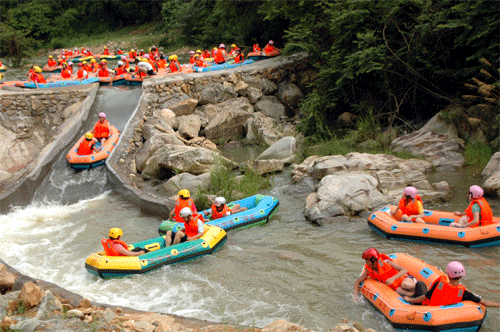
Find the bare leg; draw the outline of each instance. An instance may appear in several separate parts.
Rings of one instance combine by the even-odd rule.
[[[235,204],[231,210],[232,215],[233,214],[243,211],[247,210],[247,208],[245,207],[241,207],[240,204]]]
[[[167,231],[167,232],[164,238],[165,240],[165,247],[167,247],[171,245],[172,241],[171,237],[172,233],[172,231]]]
[[[182,238],[184,237],[185,233],[181,231],[177,231],[175,235],[174,242],[173,240],[173,245],[179,244]]]

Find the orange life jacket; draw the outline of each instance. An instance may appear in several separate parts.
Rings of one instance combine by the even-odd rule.
[[[192,237],[198,235],[198,226],[197,222],[199,218],[203,223],[203,219],[201,215],[197,213],[193,213],[193,214],[189,221],[188,222],[184,221],[185,234],[189,237]]]
[[[418,215],[419,213],[419,207],[417,203],[417,201],[418,201],[423,204],[423,203],[420,196],[416,195],[415,199],[413,199],[407,203],[406,198],[402,197],[399,202],[399,208],[402,212],[402,214],[405,214],[409,216],[412,215]]]
[[[209,58],[211,56],[209,51],[207,50],[205,50],[202,54],[203,57],[205,58]]]
[[[112,245],[113,243],[122,245],[124,248],[128,250],[128,246],[125,242],[120,240],[102,239],[101,242],[103,246],[106,255],[111,256],[125,256],[114,249]]]
[[[196,63],[196,66],[201,67],[206,67],[206,66],[203,60],[198,60],[194,63]]]
[[[225,61],[224,55],[225,51],[224,49],[220,48],[215,53],[214,60],[217,64],[224,63]]]
[[[89,64],[87,64],[83,66],[83,69],[87,71],[88,72],[92,72],[92,66]]]
[[[134,59],[137,57],[137,53],[135,52],[129,52],[129,58]]]
[[[84,78],[84,69],[82,68],[78,70],[77,73],[77,78],[80,79]],[[88,72],[86,72],[86,74],[85,78],[88,78]]]
[[[212,215],[211,219],[213,220],[218,219],[223,217],[228,216],[231,214],[231,210],[225,203],[223,209],[219,212],[217,209],[216,205],[215,204],[211,206],[212,211]]]
[[[66,78],[66,79],[71,77],[71,71],[70,73],[69,69],[66,69],[61,72],[61,76],[64,78]]]
[[[191,64],[194,64],[196,61],[194,57],[195,56],[191,56],[189,60],[190,65]]]
[[[178,222],[184,222],[184,221],[180,216],[180,212],[183,208],[188,207],[194,212],[196,212],[196,208],[192,199],[182,199],[178,198],[180,199],[176,199],[173,219]]]
[[[123,54],[125,53],[121,50],[118,50],[117,53],[119,55]]]
[[[264,51],[266,53],[270,53],[274,51],[275,50],[274,46],[268,44],[268,45],[265,46]]]
[[[109,55],[109,50],[108,49],[104,49],[103,54],[104,55]]]
[[[171,60],[170,64],[169,65],[170,71],[173,73],[179,71],[180,71],[180,65],[178,68],[177,65],[179,63],[174,60]]]
[[[47,83],[44,77],[41,73],[35,73],[35,74],[38,79],[38,83]]]
[[[431,285],[431,289],[436,283],[438,283],[432,294],[431,299],[426,299],[421,305],[437,306],[450,305],[458,303],[462,301],[464,292],[467,288],[465,286],[461,285],[454,286],[447,282],[446,276],[441,276]]]
[[[116,75],[119,75],[127,73],[127,72],[123,66],[119,67],[118,67],[115,69]]]
[[[243,62],[244,60],[243,54],[241,54],[237,55],[234,59],[235,63]]]
[[[159,68],[167,68],[168,66],[168,64],[166,60],[165,59],[161,59],[157,61]]]
[[[102,123],[99,121],[97,121],[94,127],[94,137],[99,138],[108,138],[109,136],[110,129],[108,120],[106,120]]]
[[[254,44],[253,47],[253,52],[256,52],[261,51],[261,48],[256,45],[258,44]]]
[[[109,77],[109,72],[107,68],[100,68],[98,71],[98,77]]]
[[[469,222],[473,220],[472,206],[476,203],[480,205],[481,209],[480,215],[479,218],[479,223],[476,224],[470,227],[475,227],[493,224],[493,215],[492,210],[488,202],[482,197],[477,199],[473,199],[465,211],[465,212],[469,219]]]
[[[52,59],[48,59],[48,66],[50,67],[57,66],[57,61],[56,61]]]
[[[84,139],[80,144],[78,148],[77,154],[80,155],[88,155],[92,153],[92,147],[94,146],[94,142],[91,138],[91,140]]]
[[[376,280],[385,284],[386,280],[396,275],[399,271],[394,268],[388,264],[385,260],[393,260],[384,254],[379,254],[378,263],[378,270],[376,271],[367,264],[366,263],[364,267],[368,274],[371,279]],[[402,282],[406,277],[406,275],[395,280],[389,287],[394,290],[395,290],[400,286]]]
[[[129,61],[127,60],[122,60],[122,61],[124,64],[124,68],[127,69],[129,68]]]

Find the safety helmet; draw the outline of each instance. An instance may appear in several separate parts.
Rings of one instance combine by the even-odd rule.
[[[118,66],[122,66],[124,63],[122,61],[118,61],[117,64]]]
[[[36,70],[34,71],[38,73],[42,72],[42,70],[39,66],[34,66],[34,68],[32,69]]]
[[[219,47],[220,48],[225,48],[225,45],[224,44],[220,44]]]
[[[150,59],[149,54],[145,54],[144,57],[144,58],[149,59],[149,57]]]
[[[236,44],[232,44],[231,46],[232,48],[236,48],[237,47]]]
[[[190,197],[190,193],[189,190],[185,189],[183,189],[178,192],[178,196],[185,198],[189,198]]]
[[[196,53],[200,53],[201,55],[202,51],[198,49],[196,52]]]
[[[193,54],[194,54],[196,53],[192,50],[188,53],[192,55]]]
[[[273,40],[270,40],[268,43],[268,44],[273,45],[274,44]]]
[[[104,49],[107,49],[106,45],[105,47],[104,45]]]
[[[173,55],[173,57],[176,61],[178,58],[178,56],[177,55]]]
[[[410,196],[411,198],[415,198],[417,194],[417,189],[415,187],[409,186],[405,188],[403,192],[405,194],[403,195]]]
[[[469,191],[472,196],[472,198],[479,198],[483,196],[484,192],[484,191],[481,187],[477,185],[474,185],[469,188]]]
[[[92,139],[93,138],[93,134],[91,132],[87,132],[85,135],[85,138],[88,139]]]
[[[72,66],[73,64],[73,62],[69,61],[68,64],[68,66]]]
[[[121,56],[120,60],[121,59],[122,60],[126,60],[126,57],[125,56]]]
[[[218,207],[219,207],[225,204],[226,203],[226,199],[223,197],[216,197],[214,201],[215,201],[215,205]]]
[[[213,50],[217,50],[217,47],[214,47]]]
[[[374,248],[369,248],[365,250],[362,255],[362,259],[369,259],[373,258],[378,259],[379,255],[378,251]]]
[[[95,58],[93,58],[89,61],[92,63],[95,63],[96,62]]]
[[[67,66],[69,65],[65,62],[64,62],[60,65],[62,65],[65,66],[63,65]]]
[[[465,269],[461,262],[455,261],[449,262],[446,268],[446,272],[447,272],[449,277],[453,279],[459,278],[465,276]]]
[[[100,112],[102,113],[99,113],[99,117],[101,117],[106,118],[106,114],[104,112]]]
[[[132,48],[130,52],[135,52],[134,48],[133,50]]]
[[[80,67],[83,67],[83,63],[78,63],[79,68]]]
[[[60,57],[63,59],[67,58],[63,55]]]
[[[82,64],[87,64],[87,61],[83,61]]]
[[[121,229],[117,228],[114,228],[110,229],[109,233],[109,237],[112,238],[117,238],[123,235],[123,233]]]
[[[47,56],[50,58],[53,58],[53,56],[51,55]]]
[[[179,216],[182,218],[184,218],[192,215],[193,214],[192,210],[188,207],[184,207],[186,208],[181,209],[179,213]]]

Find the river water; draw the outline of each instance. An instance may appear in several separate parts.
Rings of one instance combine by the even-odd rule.
[[[29,207],[17,208],[8,214],[0,216],[0,257],[22,273],[52,282],[94,301],[225,323],[262,327],[280,318],[320,331],[332,328],[344,318],[352,319],[378,331],[394,331],[389,322],[366,302],[355,304],[352,300],[352,284],[361,271],[363,261],[359,256],[367,247],[373,246],[386,253],[406,252],[444,269],[450,260],[461,260],[468,270],[463,282],[469,289],[490,300],[500,302],[500,252],[498,248],[470,249],[456,246],[387,240],[369,229],[365,220],[361,219],[318,227],[308,222],[303,217],[305,195],[293,194],[289,170],[271,176],[272,187],[262,192],[279,198],[280,206],[270,223],[261,227],[230,231],[225,245],[213,254],[191,261],[163,267],[147,274],[112,280],[102,280],[86,272],[83,262],[90,253],[101,250],[100,240],[106,236],[110,227],[120,227],[124,232],[123,239],[129,243],[156,236],[163,216],[148,216],[107,187],[104,168],[75,173],[65,163],[62,155],[55,164],[53,171],[34,195],[33,203]],[[93,108],[88,125],[94,123],[97,112],[106,111],[111,122],[122,130],[132,110],[140,90],[121,90],[117,88],[100,89],[97,101]],[[455,194],[450,201],[426,206],[433,209],[450,210],[463,209],[467,204],[465,194],[469,185],[482,182],[467,169],[462,171],[432,174],[432,181],[448,180]],[[499,308],[491,308],[481,331],[496,332],[500,330]],[[233,154],[235,159],[243,159],[250,150],[237,149],[227,153]],[[495,215],[500,215],[500,201],[490,199]]]

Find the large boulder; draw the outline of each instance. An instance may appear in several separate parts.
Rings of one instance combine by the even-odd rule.
[[[422,156],[435,167],[452,168],[462,167],[465,163],[465,159],[462,154],[463,150],[463,143],[459,140],[447,135],[439,134],[429,131],[418,130],[410,134],[404,135],[391,142],[391,149],[396,152],[406,151],[416,156]]]
[[[149,158],[160,148],[168,144],[173,145],[185,145],[182,141],[178,139],[176,133],[169,133],[167,134],[159,134],[152,137],[148,140],[140,147],[136,153],[135,158],[135,162],[137,170],[140,174],[143,171]]]
[[[288,82],[283,82],[278,85],[278,90],[276,95],[279,99],[285,106],[287,111],[290,111],[298,108],[300,102],[304,97],[303,93],[295,84]]]
[[[210,173],[204,173],[199,175],[195,175],[188,173],[182,173],[172,177],[162,186],[165,194],[170,197],[176,195],[180,188],[187,189],[194,193],[199,189],[209,189],[211,185],[211,178]]]
[[[171,95],[164,99],[162,98],[159,99],[158,102],[160,105],[160,109],[169,109],[176,113],[172,108],[177,106],[178,108],[177,111],[182,113],[182,111],[178,109],[182,107],[183,103],[186,99],[187,100],[192,98],[186,94],[182,93],[176,93],[172,95]],[[147,103],[144,105],[139,107],[146,107]],[[149,104],[155,104],[151,102],[150,102]]]
[[[28,282],[27,282],[22,286],[21,291],[19,294],[19,298],[20,302],[24,304],[26,307],[30,308],[38,305],[42,299],[44,294],[42,289],[37,286],[37,285],[30,281]]]
[[[171,109],[166,108],[162,109],[153,111],[153,117],[161,120],[165,123],[169,125],[170,127],[174,127],[176,115]]]
[[[487,178],[500,171],[500,152],[496,152],[491,158],[490,160],[484,169],[482,173],[483,178]]]
[[[201,128],[201,120],[199,116],[195,114],[190,115],[182,116],[177,117],[177,129],[181,137],[188,139],[198,137],[198,134]]]
[[[257,89],[261,91],[265,95],[271,95],[275,93],[277,91],[278,87],[275,83],[270,80],[266,78],[260,78],[252,76],[245,78],[245,83],[247,83],[249,87],[252,87]]]
[[[7,291],[9,291],[13,289],[14,284],[16,280],[16,276],[13,274],[7,271],[5,265],[0,263],[0,294],[4,294]]]
[[[285,108],[283,104],[274,96],[263,96],[260,100],[255,103],[255,110],[261,112],[267,116],[271,117],[275,119],[280,120],[281,117],[285,115]]]
[[[232,139],[237,140],[243,138],[245,130],[245,121],[251,116],[254,111],[253,107],[249,102],[247,98],[242,97],[234,99],[215,105],[217,109],[217,113],[216,115],[205,128],[205,133],[206,137],[213,141],[220,143],[225,143]]]
[[[483,185],[483,188],[486,193],[490,195],[500,197],[500,152],[496,152],[492,157],[482,172],[482,176],[486,179]]]
[[[218,158],[221,158],[224,163],[232,165],[232,162],[225,158],[215,151],[199,147],[195,147],[174,145],[167,145],[157,150],[153,156],[149,160],[142,173],[143,179],[147,180],[151,178],[161,178],[159,179],[169,178],[176,173],[191,173],[197,175],[209,172],[212,167],[216,164]]]
[[[176,116],[188,115],[192,114],[194,110],[198,103],[198,100],[192,98],[188,98],[186,99],[181,101],[177,103],[172,105],[169,107],[171,111],[175,113]]]
[[[246,134],[245,138],[247,142],[253,144],[257,144],[264,143],[270,146],[276,142],[283,137],[283,129],[279,122],[275,119],[267,116],[260,112],[254,112],[252,116],[247,119],[245,123]]]
[[[175,131],[174,130],[171,126],[160,119],[155,119],[153,120],[147,121],[142,128],[142,138],[146,141],[148,140],[153,136],[164,133],[172,133]]]
[[[420,130],[424,132],[432,132],[438,134],[446,135],[455,138],[459,137],[457,129],[455,125],[451,121],[447,121],[445,116],[443,112],[439,112],[429,120]]]
[[[295,137],[289,136],[281,139],[272,145],[258,156],[255,160],[268,160],[275,159],[280,160],[286,163],[292,163],[295,158],[297,149]]]
[[[238,94],[233,88],[227,87],[222,84],[218,83],[213,83],[205,85],[200,95],[199,100],[200,105],[211,104],[216,104],[224,102],[228,100],[237,98]]]

